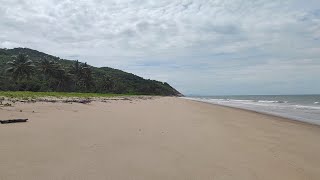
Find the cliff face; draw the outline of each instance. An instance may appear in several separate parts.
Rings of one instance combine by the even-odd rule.
[[[40,91],[55,91],[78,92],[87,92],[110,93],[133,94],[153,95],[176,96],[181,96],[182,94],[165,82],[144,79],[136,75],[108,67],[95,67],[76,61],[63,59],[34,50],[26,48],[15,48],[13,49],[0,49],[0,90],[17,90]],[[22,77],[19,81],[13,79],[11,74],[5,71],[10,66],[6,63],[15,59],[13,58],[19,54],[23,54],[28,56],[35,66],[32,70],[31,77],[27,78]],[[46,59],[54,64],[53,71],[58,71],[57,75],[52,74],[52,75],[44,73],[39,65],[45,59]],[[81,75],[81,68],[80,68],[79,73],[74,70],[76,66],[84,68],[86,68],[85,74]]]

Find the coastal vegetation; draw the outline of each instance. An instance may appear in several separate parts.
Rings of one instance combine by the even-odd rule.
[[[59,98],[69,98],[67,97],[74,98],[92,98],[99,97],[103,98],[124,96],[131,96],[135,94],[120,94],[100,93],[88,93],[68,92],[41,92],[21,91],[0,91],[0,97],[12,98],[18,99],[22,99],[29,98],[27,99],[44,98],[50,97]]]
[[[77,60],[66,60],[34,50],[26,48],[15,48],[13,49],[0,49],[0,91],[31,91],[28,93],[35,92],[71,92],[80,93],[115,94],[155,95],[174,96],[181,95],[178,91],[171,87],[168,83],[145,79],[130,73],[107,67],[94,67]]]

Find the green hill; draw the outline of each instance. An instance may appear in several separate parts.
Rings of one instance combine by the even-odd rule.
[[[167,96],[179,96],[181,94],[167,83],[151,80],[144,79],[136,75],[119,70],[107,67],[94,67],[78,61],[63,59],[34,50],[26,48],[16,48],[12,49],[0,49],[0,91],[46,91],[75,92],[113,93],[122,94],[164,95]],[[17,58],[19,54],[27,55],[25,60],[31,60],[30,65],[21,66],[21,62],[17,66]],[[9,64],[14,60],[16,60],[16,65]],[[11,68],[11,72],[7,70]]]

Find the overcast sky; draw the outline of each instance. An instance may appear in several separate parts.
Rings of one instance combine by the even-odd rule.
[[[143,77],[167,82],[185,94],[210,95],[245,94],[297,94],[320,93],[320,0],[312,0],[198,0],[75,0],[0,0],[0,47],[8,48],[19,47],[26,47],[34,49],[67,59],[77,59],[95,66],[107,66],[124,70]]]

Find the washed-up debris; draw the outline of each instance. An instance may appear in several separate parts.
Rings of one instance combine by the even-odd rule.
[[[13,119],[9,120],[0,120],[1,125],[2,124],[15,123],[27,122],[29,120],[27,119]]]
[[[72,99],[70,100],[64,100],[61,102],[68,103],[77,103],[88,104],[92,102],[92,100],[88,99]]]

